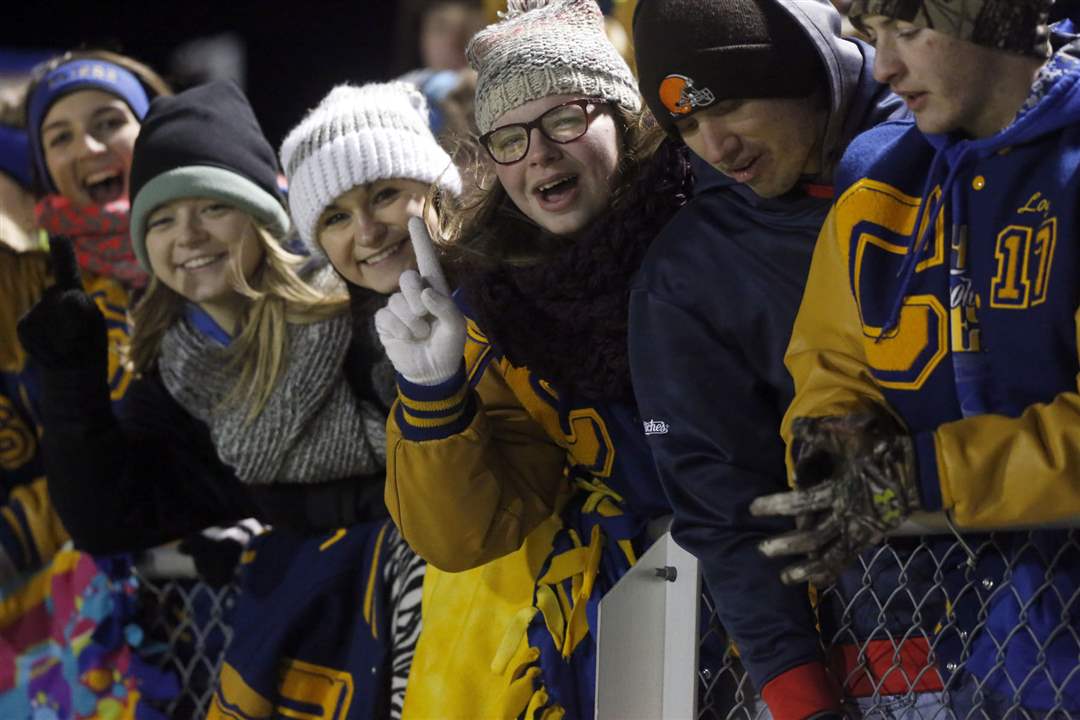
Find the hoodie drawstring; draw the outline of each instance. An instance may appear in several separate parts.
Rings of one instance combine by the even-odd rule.
[[[914,229],[909,239],[910,251],[904,260],[896,276],[902,278],[887,320],[883,326],[875,342],[881,342],[893,330],[898,326],[905,296],[915,273],[928,231],[932,232],[950,194],[956,178],[962,168],[971,148],[965,144],[958,155],[943,183],[938,201],[930,207],[933,187],[941,166],[946,159],[947,150],[941,149],[936,153],[923,188],[919,210]],[[930,212],[923,212],[923,208],[928,208]]]

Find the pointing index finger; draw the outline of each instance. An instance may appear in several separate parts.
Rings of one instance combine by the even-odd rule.
[[[49,241],[49,247],[55,282],[55,285],[64,290],[73,289],[80,289],[82,285],[77,260],[71,239],[63,236],[52,236]]]
[[[450,289],[438,258],[434,244],[423,220],[418,217],[411,217],[407,223],[419,273],[430,285],[435,290],[445,295],[450,295]]]

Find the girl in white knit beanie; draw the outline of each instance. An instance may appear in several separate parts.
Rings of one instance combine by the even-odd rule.
[[[435,640],[434,625],[426,626],[416,663],[437,666],[456,681],[419,696],[426,685],[412,686],[406,705],[438,716],[592,718],[595,686],[595,623],[598,600],[635,562],[649,518],[670,512],[636,416],[626,355],[629,287],[651,241],[686,198],[691,181],[687,159],[644,114],[631,71],[604,34],[603,18],[595,0],[512,0],[502,20],[475,35],[466,53],[477,74],[476,117],[486,161],[478,186],[443,210],[441,231],[458,289],[451,301],[436,266],[402,274],[399,291],[376,317],[377,329],[398,374],[398,400],[388,423],[387,505],[404,537],[431,565],[439,583],[425,601],[425,623],[433,613],[454,614],[459,626]],[[430,244],[417,226],[413,243]]]
[[[407,227],[410,217],[432,215],[428,195],[455,197],[461,192],[461,179],[448,154],[437,144],[429,128],[427,103],[419,91],[410,84],[396,82],[336,86],[287,136],[280,151],[281,163],[288,180],[290,214],[302,239],[314,253],[326,255],[350,292],[355,333],[366,327],[366,352],[358,353],[351,359],[357,374],[369,376],[372,389],[393,388],[393,372],[375,336],[373,315],[396,289],[401,272],[417,266]],[[420,605],[425,565],[403,552],[393,583],[400,590],[390,623],[395,635],[392,645],[391,717],[400,717],[413,656],[421,628]]]
[[[290,213],[301,236],[313,251],[325,253],[348,285],[387,295],[395,290],[402,271],[415,265],[406,225],[408,217],[421,215],[432,185],[454,197],[461,192],[461,178],[446,152],[437,144],[428,126],[428,107],[422,94],[410,84],[395,82],[337,86],[289,134],[281,147],[281,161],[288,180]]]

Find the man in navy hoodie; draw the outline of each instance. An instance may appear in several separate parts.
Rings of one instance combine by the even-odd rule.
[[[945,511],[963,529],[1072,522],[1080,515],[1080,408],[1078,342],[1080,335],[1080,205],[1080,45],[1073,34],[1049,33],[1046,22],[1052,0],[983,0],[979,2],[856,0],[851,20],[878,44],[874,75],[905,99],[915,120],[882,125],[852,143],[837,173],[837,201],[822,233],[786,359],[797,389],[783,428],[792,445],[798,490],[755,502],[753,512],[806,514],[800,531],[764,543],[770,555],[804,555],[783,572],[789,581],[828,580],[915,510]],[[995,534],[992,545],[968,536],[973,573],[955,583],[945,563],[941,583],[954,586],[944,628],[957,627],[968,637],[948,684],[958,717],[1035,717],[1080,717],[1080,547],[1076,530]]]
[[[807,278],[815,241],[831,204],[834,167],[854,135],[903,112],[902,102],[872,78],[873,48],[840,36],[841,18],[828,0],[649,0],[638,4],[633,27],[641,94],[660,123],[694,150],[698,180],[694,197],[653,243],[630,297],[630,353],[634,385],[643,425],[674,512],[673,535],[678,543],[698,557],[721,622],[738,647],[742,662],[776,720],[834,717],[840,707],[838,691],[828,677],[806,585],[791,587],[780,582],[781,561],[764,557],[756,547],[762,539],[792,527],[789,521],[750,517],[747,507],[755,497],[787,488],[781,420],[794,392],[782,359]],[[841,681],[857,677],[857,650],[839,670]]]

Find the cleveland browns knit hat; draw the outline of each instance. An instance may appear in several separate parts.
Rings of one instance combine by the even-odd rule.
[[[805,97],[827,82],[819,55],[810,37],[794,17],[775,0],[645,0],[637,4],[633,21],[635,55],[641,93],[657,120],[669,133],[674,132],[674,120],[727,99],[778,98]]]

